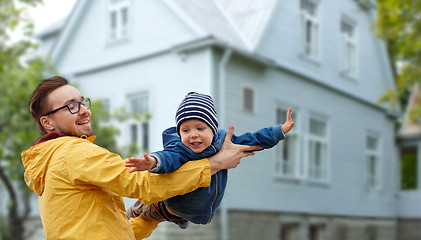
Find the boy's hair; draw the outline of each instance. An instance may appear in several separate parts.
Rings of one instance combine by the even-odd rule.
[[[62,77],[56,76],[44,80],[40,83],[34,91],[30,102],[29,107],[30,113],[38,128],[43,134],[47,133],[40,121],[40,118],[48,111],[48,107],[46,103],[46,99],[49,93],[58,88],[65,85],[68,85],[68,81]]]
[[[197,119],[202,121],[206,123],[212,130],[215,135],[218,128],[218,123],[217,116],[213,100],[209,95],[202,94],[194,92],[189,92],[185,97],[180,104],[176,112],[176,125],[178,135],[179,133],[179,128],[182,122],[192,119]]]

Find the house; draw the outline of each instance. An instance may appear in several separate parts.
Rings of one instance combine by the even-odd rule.
[[[421,209],[418,203],[421,196],[421,179],[419,175],[421,172],[421,164],[419,164],[419,156],[421,156],[421,130],[419,121],[414,121],[412,110],[416,105],[420,106],[419,89],[418,84],[415,84],[412,89],[407,108],[404,115],[404,119],[397,133],[397,141],[399,145],[400,153],[401,158],[399,162],[401,171],[398,177],[401,181],[398,209],[398,229],[400,229],[400,237],[408,239],[415,239],[419,238],[419,231],[421,220]]]
[[[112,123],[122,131],[118,141],[121,148],[134,143],[149,152],[162,149],[161,132],[174,124],[175,111],[184,95],[192,90],[212,95],[216,103],[220,128],[235,125],[235,133],[239,134],[282,123],[287,109],[292,106],[296,126],[278,146],[243,160],[239,167],[231,171],[223,203],[212,222],[206,226],[191,225],[187,230],[178,229],[174,224],[161,224],[149,239],[263,239],[302,240],[359,239],[398,240],[407,226],[421,226],[421,211],[412,211],[419,193],[409,196],[400,194],[399,171],[400,146],[396,141],[394,126],[398,115],[385,106],[376,104],[379,96],[395,85],[385,46],[375,35],[373,29],[376,11],[374,1],[352,0],[258,0],[118,0],[96,1],[79,0],[65,21],[38,34],[42,47],[39,54],[51,58],[58,70],[72,82],[78,84],[82,92],[93,99],[104,99],[109,111],[124,106],[136,113],[150,113],[150,118],[138,121],[130,120]]]

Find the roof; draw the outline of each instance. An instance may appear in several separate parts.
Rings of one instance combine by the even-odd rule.
[[[183,12],[187,14],[189,18],[201,27],[206,34],[234,46],[245,49],[247,48],[247,46],[236,31],[232,25],[227,17],[221,12],[220,8],[216,5],[214,1],[204,0],[172,0]]]
[[[266,27],[271,15],[275,8],[276,0],[261,0],[257,1],[253,0],[172,0],[182,9],[196,22],[211,35],[218,39],[226,42],[240,48],[246,49],[250,51],[254,51]]]
[[[65,17],[53,23],[40,31],[36,33],[35,32],[35,37],[41,39],[46,38],[49,36],[51,36],[59,32],[63,27],[67,17]]]
[[[191,27],[198,33],[198,37],[211,36],[220,41],[225,42],[229,45],[248,51],[253,52],[259,43],[261,36],[264,32],[271,15],[275,8],[276,0],[261,0],[257,1],[253,0],[161,0],[166,4]],[[53,24],[35,35],[41,39],[56,34],[57,38],[57,43],[52,50],[51,54],[53,58],[58,55],[63,44],[66,40],[67,34],[65,34],[75,27],[74,25],[89,6],[90,1],[82,0],[78,0],[75,5],[69,16]]]
[[[276,0],[258,0],[260,1],[252,0],[213,0],[219,6],[221,10],[226,16],[237,31],[237,34],[242,37],[242,38],[252,51],[254,50],[259,43],[259,41],[275,8]]]

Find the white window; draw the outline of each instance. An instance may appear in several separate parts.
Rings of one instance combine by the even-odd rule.
[[[319,58],[319,30],[318,9],[319,7],[318,0],[300,0],[301,16],[301,35],[302,51],[304,55],[316,60]]]
[[[243,90],[243,110],[252,113],[254,113],[255,109],[255,95],[254,90],[248,87],[244,87]]]
[[[295,127],[291,129],[291,131],[287,134],[286,138],[279,142],[276,148],[277,154],[276,163],[276,167],[275,167],[277,175],[286,177],[290,177],[292,178],[297,177],[299,173],[298,168],[299,164],[298,143],[298,135],[296,130],[297,124],[298,119],[295,113],[292,113],[292,118],[295,123]],[[277,125],[281,125],[285,122],[288,109],[289,108],[279,107],[276,110],[277,121]]]
[[[147,92],[135,95],[129,97],[129,102],[130,112],[135,116],[130,120],[129,125],[130,140],[130,144],[138,148],[143,151],[147,151],[149,147],[149,123],[148,119],[149,109],[149,97]]]
[[[327,122],[320,118],[315,118],[313,116],[310,120],[309,130],[308,145],[308,176],[311,180],[322,181],[327,181],[328,175],[328,155]]]
[[[366,149],[367,177],[367,186],[369,190],[380,190],[381,184],[381,174],[380,168],[381,170],[380,161],[380,140],[376,135],[372,134],[368,134],[366,138]]]
[[[357,72],[357,51],[355,27],[353,24],[346,20],[342,20],[341,23],[342,46],[342,72],[352,77],[355,77]]]
[[[129,6],[130,0],[110,0],[109,13],[109,41],[115,41],[128,38],[129,34],[129,19],[130,21],[129,12]]]

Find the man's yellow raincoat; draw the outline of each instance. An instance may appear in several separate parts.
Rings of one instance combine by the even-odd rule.
[[[131,173],[119,155],[112,153],[105,149],[93,144],[94,136],[86,139],[67,136],[62,136],[37,144],[22,152],[22,161],[25,168],[25,181],[32,191],[39,195],[39,208],[46,239],[85,239],[89,240],[98,239],[115,240],[147,238],[157,226],[157,222],[147,221],[139,217],[128,221],[125,215],[125,207],[122,197],[137,198],[143,203],[148,204],[192,191],[199,187],[207,187],[210,183],[210,166],[208,160],[191,161],[172,174],[157,175],[147,171]]]

